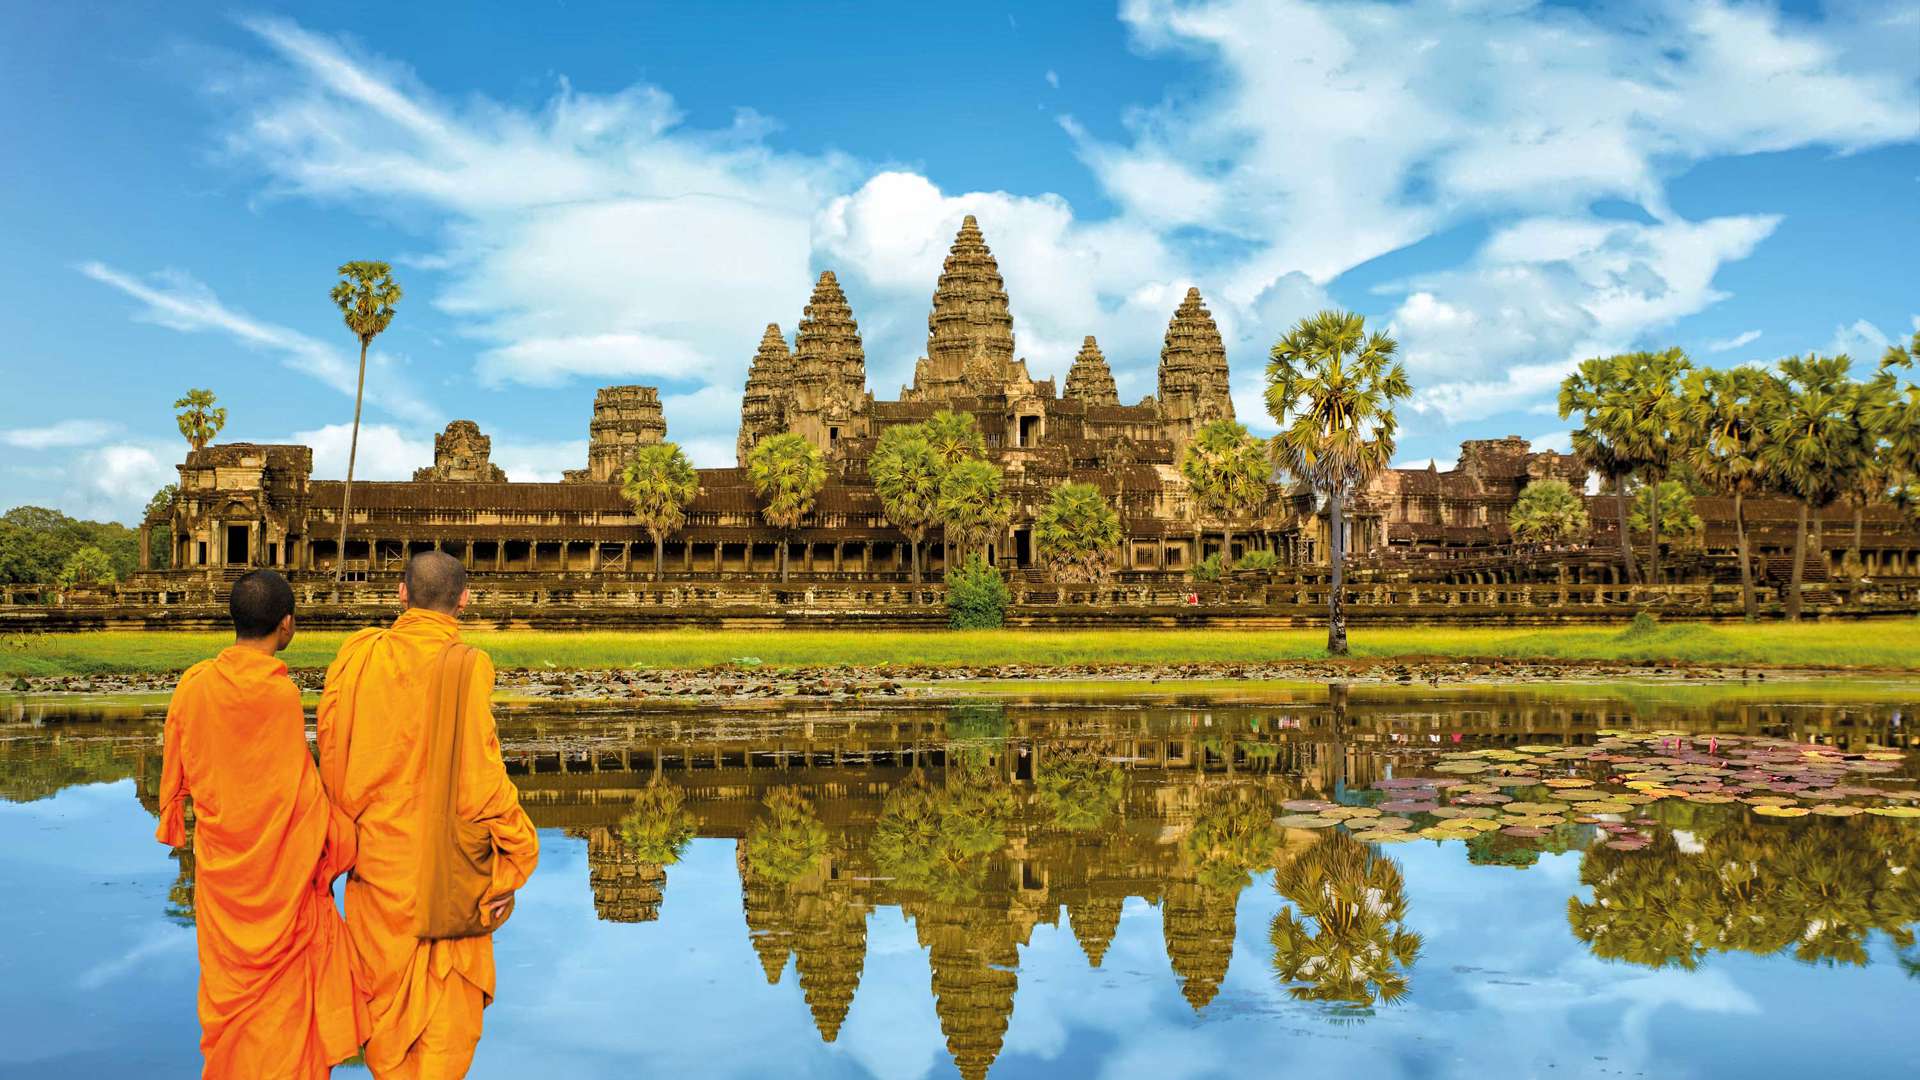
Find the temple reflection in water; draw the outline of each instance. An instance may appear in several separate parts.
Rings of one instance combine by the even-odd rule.
[[[1531,744],[1593,745],[1602,729],[1625,726],[1776,736],[1843,749],[1913,748],[1897,705],[1746,704],[1737,693],[1706,704],[1608,697],[1579,702],[1517,690],[1413,695],[1359,690],[1256,705],[1204,699],[1101,705],[1033,701],[924,707],[817,705],[614,712],[603,707],[506,713],[501,722],[506,759],[535,823],[583,841],[596,914],[610,923],[658,924],[675,863],[693,838],[733,839],[746,928],[767,983],[795,978],[822,1041],[834,1042],[860,993],[871,916],[890,907],[913,923],[946,1047],[962,1077],[983,1077],[1001,1050],[1033,929],[1066,923],[1090,966],[1100,967],[1130,899],[1156,908],[1166,954],[1185,1000],[1202,1016],[1221,989],[1233,957],[1238,899],[1246,887],[1274,887],[1285,902],[1269,929],[1271,974],[1296,997],[1352,1018],[1389,1005],[1418,983],[1419,911],[1410,911],[1393,848],[1362,844],[1340,829],[1287,829],[1275,823],[1289,801],[1377,802],[1376,782],[1429,765],[1436,749]],[[1661,825],[1646,850],[1607,850],[1588,826],[1570,823],[1533,838],[1488,833],[1457,847],[1472,863],[1525,868],[1546,853],[1579,849],[1584,893],[1569,898],[1568,931],[1597,956],[1641,965],[1693,967],[1717,952],[1784,953],[1815,964],[1864,964],[1868,933],[1886,932],[1911,972],[1920,973],[1913,931],[1920,909],[1920,823],[1880,818],[1767,823],[1734,806],[1661,803],[1647,810]],[[159,744],[152,726],[68,722],[0,743],[0,798],[43,799],[70,785],[131,777],[150,810],[158,782]],[[192,919],[191,854],[183,854],[167,914]]]

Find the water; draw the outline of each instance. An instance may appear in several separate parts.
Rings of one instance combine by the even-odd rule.
[[[1521,1077],[1911,1075],[1920,1062],[1920,946],[1920,820],[1830,809],[1904,805],[1920,771],[1906,688],[1856,685],[1670,690],[1637,687],[1415,692],[1265,688],[1203,696],[1051,696],[936,706],[778,705],[668,710],[515,709],[502,716],[505,754],[543,839],[542,864],[498,943],[500,997],[489,1013],[473,1076],[1141,1077],[1316,1075]],[[0,981],[0,1076],[190,1075],[197,1071],[190,865],[151,841],[160,752],[154,705],[1,703],[0,867],[8,978]],[[1539,832],[1364,844],[1351,835],[1399,815],[1415,832],[1532,804]],[[1719,790],[1827,811],[1769,818]],[[1641,795],[1677,793],[1623,808],[1599,791]],[[1365,816],[1383,804],[1447,810]]]

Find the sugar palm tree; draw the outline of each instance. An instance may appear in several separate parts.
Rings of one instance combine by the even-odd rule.
[[[983,458],[985,454],[985,443],[972,414],[941,409],[920,425],[922,435],[937,457],[942,469],[969,458]]]
[[[367,354],[371,341],[392,323],[397,303],[402,299],[402,289],[392,278],[389,263],[375,261],[353,261],[338,267],[339,280],[329,294],[342,313],[344,322],[359,342],[360,351],[349,459],[343,490],[338,543],[335,561],[335,587],[344,580],[347,534],[362,408]]]
[[[685,523],[687,506],[699,495],[700,488],[697,473],[679,446],[670,441],[639,448],[624,466],[621,477],[622,495],[628,502],[636,519],[651,537],[654,557],[654,581],[661,581],[663,570],[663,548],[665,538],[680,529]]]
[[[1564,419],[1579,411],[1583,417],[1583,426],[1571,432],[1572,449],[1611,486],[1616,500],[1616,516],[1620,548],[1626,579],[1631,582],[1639,576],[1628,531],[1627,481],[1638,466],[1623,447],[1621,424],[1625,410],[1620,404],[1627,371],[1622,357],[1599,357],[1587,359],[1561,383],[1558,400],[1560,416]]]
[[[1891,472],[1889,488],[1895,502],[1905,507],[1916,520],[1920,520],[1920,385],[1909,380],[1892,405],[1887,422],[1888,438],[1887,457]],[[1911,371],[1916,359],[1920,357],[1920,331],[1916,331],[1910,344],[1890,346],[1881,362],[1882,369]]]
[[[920,425],[899,425],[885,429],[867,463],[868,474],[887,520],[909,540],[913,580],[916,585],[922,581],[921,546],[930,527],[938,521],[938,497],[943,466],[926,438],[925,429]]]
[[[801,435],[790,432],[763,439],[750,451],[747,463],[749,478],[760,498],[766,501],[761,513],[769,524],[783,533],[779,556],[779,575],[782,582],[788,581],[788,533],[798,527],[809,512],[826,478],[826,468],[819,450]]]
[[[1854,384],[1851,408],[1855,424],[1856,444],[1849,456],[1858,466],[1848,473],[1845,495],[1853,510],[1851,543],[1846,561],[1853,573],[1860,573],[1865,508],[1887,499],[1902,479],[1900,438],[1913,439],[1913,432],[1899,432],[1900,425],[1908,420],[1903,391],[1894,371],[1907,365],[1904,351],[1892,346],[1872,376]]]
[[[1337,656],[1348,653],[1344,610],[1345,506],[1350,496],[1392,459],[1397,428],[1393,405],[1412,393],[1403,365],[1394,360],[1397,342],[1381,333],[1365,334],[1363,317],[1354,313],[1325,311],[1303,320],[1272,348],[1266,374],[1265,407],[1281,429],[1271,442],[1279,466],[1327,497],[1331,529],[1328,652]]]
[[[949,543],[963,554],[984,550],[988,543],[1006,526],[1012,515],[1011,499],[1003,492],[1004,483],[1001,470],[990,462],[975,458],[965,458],[944,470],[937,503],[938,513]]]
[[[1257,514],[1267,503],[1271,490],[1272,460],[1264,441],[1251,436],[1244,425],[1231,420],[1215,420],[1203,426],[1184,450],[1179,467],[1188,487],[1196,512],[1195,530],[1198,534],[1200,515],[1210,516],[1223,523],[1222,568],[1231,561],[1231,539],[1234,522]]]
[[[1676,452],[1675,431],[1679,428],[1684,401],[1681,383],[1692,364],[1681,349],[1671,348],[1663,351],[1634,353],[1624,356],[1625,378],[1619,386],[1611,420],[1617,448],[1637,464],[1644,485],[1657,489],[1668,473]],[[1652,516],[1648,545],[1648,579],[1651,584],[1660,584],[1660,520],[1658,515]]]
[[[1760,423],[1763,439],[1758,455],[1775,489],[1800,501],[1786,616],[1797,622],[1802,610],[1809,515],[1831,504],[1847,487],[1845,476],[1859,464],[1849,458],[1859,445],[1853,417],[1849,358],[1811,356],[1786,358],[1779,362],[1780,377],[1771,384],[1762,403]]]
[[[1757,367],[1725,369],[1698,369],[1688,375],[1685,386],[1685,404],[1681,412],[1686,463],[1703,484],[1732,496],[1744,618],[1751,623],[1757,616],[1757,605],[1745,518],[1745,499],[1766,489],[1759,451],[1761,440],[1759,414],[1774,375]]]
[[[1521,492],[1509,512],[1509,528],[1515,539],[1523,543],[1561,543],[1588,530],[1588,518],[1583,499],[1564,481],[1556,479],[1542,479],[1528,484]]]
[[[1054,488],[1048,503],[1034,519],[1033,536],[1037,553],[1060,580],[1097,582],[1105,577],[1112,564],[1115,552],[1123,540],[1119,516],[1094,485],[1085,483],[1067,483]]]
[[[180,432],[187,440],[194,451],[201,450],[216,437],[226,422],[227,410],[223,407],[216,407],[216,397],[210,389],[190,389],[183,397],[175,401],[173,407],[180,410],[176,418]]]

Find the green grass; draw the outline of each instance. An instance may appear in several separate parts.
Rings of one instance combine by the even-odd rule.
[[[1047,666],[1127,662],[1241,662],[1324,657],[1324,630],[1301,629],[1257,632],[1192,630],[895,632],[814,631],[476,632],[467,636],[504,668],[686,668],[722,665],[749,656],[768,666],[926,664],[953,666],[1012,664]],[[1355,657],[1490,657],[1615,660],[1673,660],[1728,664],[1920,670],[1920,619],[1893,619],[1801,624],[1667,624],[1650,628],[1582,627],[1527,630],[1446,627],[1360,628],[1351,635]],[[176,632],[102,632],[0,638],[0,676],[160,672],[180,670],[226,645],[224,634]],[[292,667],[322,667],[331,659],[344,633],[302,633],[284,657]]]

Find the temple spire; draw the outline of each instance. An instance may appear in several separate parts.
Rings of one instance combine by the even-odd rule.
[[[750,365],[742,402],[741,420],[737,442],[737,455],[740,465],[744,468],[747,454],[761,439],[786,431],[785,406],[793,376],[793,358],[778,324],[769,322]]]
[[[1158,399],[1164,419],[1184,426],[1188,433],[1209,421],[1234,418],[1229,383],[1229,371],[1221,335],[1197,288],[1190,288],[1169,323],[1164,340],[1158,374]]]
[[[809,418],[811,426],[830,425],[862,410],[866,395],[864,353],[859,328],[846,297],[832,270],[821,273],[799,323],[793,356],[791,391],[787,406],[790,427],[800,427],[792,422],[797,414]],[[823,432],[809,431],[808,435],[824,446]]]
[[[927,355],[915,374],[915,396],[930,400],[987,394],[999,391],[1011,377],[1015,346],[1009,302],[998,266],[973,215],[967,215],[954,239],[934,293],[929,317]]]
[[[1119,401],[1115,380],[1094,336],[1087,335],[1066,379],[1063,395],[1067,399],[1078,400],[1090,405],[1118,405]]]

